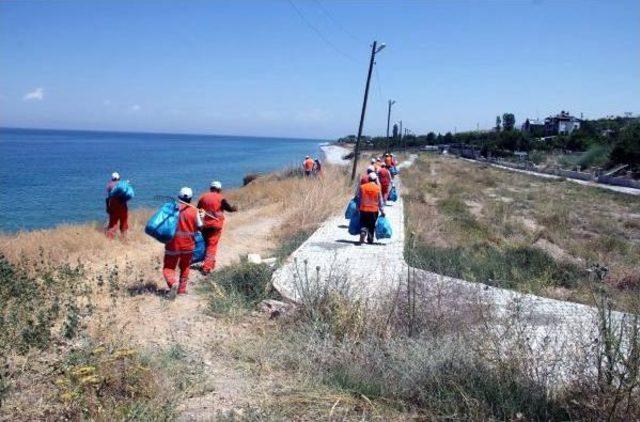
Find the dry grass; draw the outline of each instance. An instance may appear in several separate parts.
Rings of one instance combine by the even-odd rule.
[[[640,292],[640,268],[638,258],[640,254],[640,198],[581,186],[562,181],[547,180],[441,157],[425,156],[406,175],[404,180],[409,192],[406,209],[409,231],[414,233],[415,250],[408,249],[409,260],[419,267],[466,279],[579,302],[590,303],[593,286],[605,288],[615,297],[619,308],[628,309],[627,300]],[[606,267],[609,271],[602,283],[588,271],[598,264]]]
[[[249,378],[212,344],[226,347],[228,339],[246,338],[246,316],[236,321],[212,318],[203,313],[205,299],[193,293],[171,304],[152,292],[164,287],[161,273],[162,245],[143,233],[151,210],[137,210],[130,213],[130,230],[126,241],[106,239],[100,224],[90,223],[0,236],[0,250],[7,260],[2,262],[30,276],[44,294],[22,306],[21,302],[11,303],[3,298],[0,308],[0,322],[14,325],[2,327],[8,335],[2,338],[3,352],[0,375],[0,401],[4,401],[0,418],[25,419],[89,418],[94,419],[160,419],[171,417],[177,405],[179,411],[188,411],[190,406],[179,403],[200,396],[216,401],[221,412],[244,406],[270,407],[263,399],[265,389],[271,388],[271,381]],[[343,169],[326,167],[323,179],[307,179],[282,173],[261,178],[243,188],[226,192],[230,201],[238,203],[240,211],[228,216],[219,251],[218,266],[222,267],[237,262],[248,253],[266,253],[277,248],[283,239],[313,230],[331,214],[342,212],[351,190]],[[237,389],[214,399],[207,395],[218,376]],[[130,361],[117,363],[109,355],[123,349],[131,351]],[[92,350],[102,344],[108,352],[103,360],[92,354]],[[8,273],[7,290],[14,284],[24,285],[23,281]],[[90,366],[89,373],[81,379],[74,375],[81,366]],[[15,342],[24,332],[29,336],[25,347]],[[318,398],[316,402],[331,402],[336,393],[327,392],[327,399]],[[110,383],[114,376],[129,383]],[[65,339],[69,323],[74,335]],[[288,392],[287,400],[298,400],[293,392]],[[66,277],[64,283],[59,283],[58,270]],[[81,270],[67,276],[70,270],[79,265]],[[73,361],[78,354],[85,357],[83,362]],[[127,395],[121,395],[123,389],[134,389]],[[204,360],[211,362],[205,372]],[[225,391],[226,386],[218,385],[217,389]],[[344,404],[353,401],[343,396]],[[63,310],[58,312],[58,301]]]

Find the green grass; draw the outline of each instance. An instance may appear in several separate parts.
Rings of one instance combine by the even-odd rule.
[[[270,281],[273,270],[268,265],[250,263],[242,260],[240,263],[226,267],[212,273],[199,287],[200,293],[205,294],[208,301],[208,310],[214,314],[232,316],[239,316],[254,308],[257,303],[272,296]]]
[[[471,246],[462,246],[445,248],[419,244],[405,251],[405,255],[410,265],[444,275],[506,288],[516,288],[520,286],[558,286],[571,288],[586,280],[586,273],[575,265],[556,261],[545,252],[537,248],[528,246],[514,246],[498,247],[488,243],[479,243]]]

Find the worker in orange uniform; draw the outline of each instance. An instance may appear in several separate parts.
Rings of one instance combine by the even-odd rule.
[[[213,181],[210,185],[210,191],[200,196],[198,203],[198,208],[205,211],[202,233],[206,246],[206,251],[202,269],[203,274],[208,274],[215,269],[218,244],[222,233],[225,218],[224,211],[237,212],[237,207],[231,205],[222,194],[222,184],[218,181]]]
[[[378,177],[375,172],[369,173],[369,182],[360,186],[358,198],[360,217],[360,224],[361,226],[359,244],[363,243],[366,237],[367,243],[372,244],[374,239],[375,227],[379,212],[384,217],[384,203],[380,187],[376,182]]]
[[[202,227],[203,223],[202,219],[204,212],[188,205],[191,202],[193,194],[192,189],[188,187],[183,187],[179,193],[178,198],[181,202],[179,205],[179,214],[176,232],[174,237],[165,247],[165,252],[163,270],[163,275],[170,289],[169,298],[174,299],[177,294],[186,294],[187,290],[188,276],[193,252],[195,248],[195,236],[197,231]],[[176,267],[179,267],[180,275],[176,279]]]
[[[303,162],[303,168],[305,175],[306,176],[310,177],[312,174],[315,162],[314,161],[308,154]]]
[[[388,169],[386,164],[382,164],[378,172],[378,179],[380,183],[381,191],[385,206],[391,189],[392,177],[391,173]]]
[[[126,200],[124,198],[117,196],[111,196],[111,191],[113,190],[120,180],[120,176],[118,172],[113,172],[110,180],[107,185],[106,190],[107,195],[106,200],[106,209],[109,219],[108,226],[106,230],[106,236],[110,239],[114,239],[119,225],[119,227],[122,238],[126,238],[126,233],[128,229],[128,209]]]
[[[384,156],[384,163],[389,170],[392,166],[393,168],[393,158],[392,158],[390,153],[386,153]]]

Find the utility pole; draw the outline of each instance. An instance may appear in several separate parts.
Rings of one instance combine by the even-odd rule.
[[[351,180],[354,181],[355,179],[357,168],[357,163],[359,158],[360,146],[364,120],[365,116],[370,83],[371,76],[374,63],[375,55],[385,47],[385,43],[381,44],[379,48],[377,46],[377,41],[374,41],[372,45],[371,55],[366,83],[361,115],[356,143],[354,153],[354,159]]]
[[[391,108],[394,103],[395,105],[395,101],[390,99],[389,101],[388,99],[388,109],[387,128],[386,133],[387,141],[387,145],[386,152],[388,153],[390,149],[390,138],[389,134],[390,124],[390,120]]]

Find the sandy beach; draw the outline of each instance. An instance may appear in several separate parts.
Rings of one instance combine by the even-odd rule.
[[[344,147],[336,145],[328,144],[321,146],[321,149],[325,155],[325,159],[328,164],[339,165],[347,165],[350,161],[342,157],[351,152],[350,150]]]

